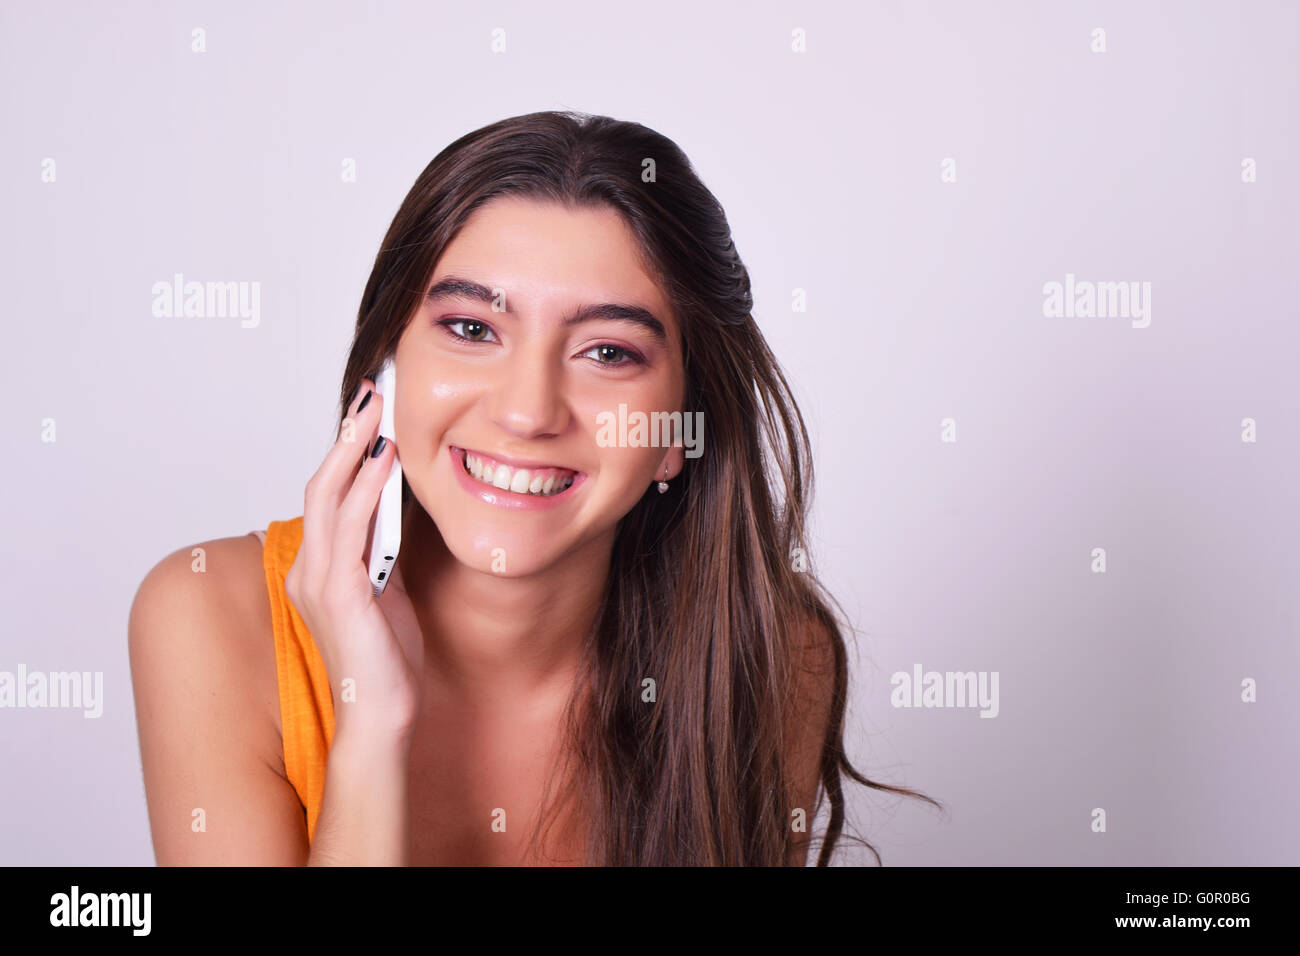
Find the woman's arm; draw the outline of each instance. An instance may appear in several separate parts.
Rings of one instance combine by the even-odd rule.
[[[278,708],[273,641],[268,626],[258,627],[254,595],[266,601],[258,541],[248,536],[203,542],[205,570],[192,570],[191,548],[177,551],[162,560],[145,576],[131,607],[128,628],[129,653],[146,793],[156,860],[159,865],[303,865],[309,854],[302,802],[282,772],[282,744],[270,707]]]
[[[329,752],[321,811],[308,862],[309,866],[346,865],[409,865],[410,846],[408,794],[410,743],[385,732],[370,733],[339,723]]]
[[[192,570],[189,548],[168,555],[144,578],[133,603],[128,624],[131,665],[146,793],[158,865],[401,865],[409,862],[408,806],[409,736],[359,725],[346,709],[337,724],[328,759],[320,820],[309,848],[303,805],[282,771],[282,739],[268,709],[279,706],[273,636],[257,602],[266,600],[260,545],[248,536],[203,542],[205,571]]]

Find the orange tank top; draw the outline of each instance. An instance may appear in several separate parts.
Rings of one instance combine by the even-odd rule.
[[[332,695],[325,667],[310,632],[285,593],[285,577],[295,558],[302,539],[302,520],[301,516],[285,521],[272,521],[266,529],[263,556],[263,563],[269,595],[274,635],[284,757],[286,775],[305,809],[309,841],[313,840],[320,811],[325,779],[326,760],[335,727]]]

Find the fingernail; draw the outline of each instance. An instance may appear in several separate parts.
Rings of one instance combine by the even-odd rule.
[[[357,413],[360,413],[366,406],[373,394],[373,390],[367,390],[365,396],[357,407]]]
[[[377,440],[371,452],[371,458],[377,458],[381,453],[386,444],[386,439],[381,435]]]

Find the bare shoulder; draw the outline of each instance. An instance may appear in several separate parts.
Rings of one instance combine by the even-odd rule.
[[[263,544],[257,536],[246,534],[201,542],[169,553],[152,568],[139,586],[131,609],[128,629],[134,669],[138,650],[159,666],[201,658],[237,682],[250,729],[262,724],[261,742],[283,774],[280,710],[270,606],[263,563]]]
[[[816,614],[808,613],[800,634],[799,650],[803,658],[803,667],[813,673],[822,675],[833,674],[835,665],[837,633],[829,623]]]
[[[806,831],[795,838],[790,860],[791,865],[805,865],[809,845],[811,825],[817,810],[815,803],[819,785],[822,781],[822,766],[827,740],[832,731],[831,718],[837,692],[837,651],[835,631],[818,617],[810,615],[796,635],[791,650],[792,662],[792,691],[785,726],[788,766],[794,793],[794,807],[804,810]]]
[[[792,649],[795,713],[801,721],[813,724],[809,729],[824,735],[828,728],[826,724],[836,690],[837,632],[817,615],[809,614],[797,634]]]
[[[297,863],[301,807],[284,775],[274,643],[260,539],[248,534],[202,542],[167,554],[146,574],[134,597],[128,620],[129,653],[142,760],[156,855],[159,863]],[[216,839],[198,840],[196,835],[220,835]]]

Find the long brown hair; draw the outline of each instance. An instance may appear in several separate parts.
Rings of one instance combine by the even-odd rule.
[[[415,313],[442,252],[478,206],[500,195],[524,196],[577,208],[605,204],[621,213],[680,320],[686,383],[685,412],[702,412],[707,428],[701,457],[690,459],[665,494],[647,493],[619,523],[606,590],[566,715],[565,774],[568,783],[539,817],[531,841],[537,846],[542,823],[576,800],[587,823],[587,863],[614,865],[785,865],[796,835],[791,826],[796,790],[807,782],[790,780],[787,729],[794,720],[801,654],[810,634],[824,633],[833,661],[829,727],[821,749],[820,781],[832,807],[816,865],[828,865],[845,820],[841,773],[871,788],[939,803],[919,792],[870,780],[853,769],[842,747],[847,680],[846,647],[831,598],[810,568],[804,531],[813,484],[807,431],[782,371],[754,321],[749,275],[735,248],[724,212],[675,142],[640,124],[570,112],[539,112],[496,122],[455,140],[432,160],[406,196],[385,237],[365,289],[340,393],[339,427],[362,378],[375,376]],[[816,808],[803,807],[810,830]],[[654,680],[654,701],[642,692]],[[404,480],[403,501],[413,498]]]

